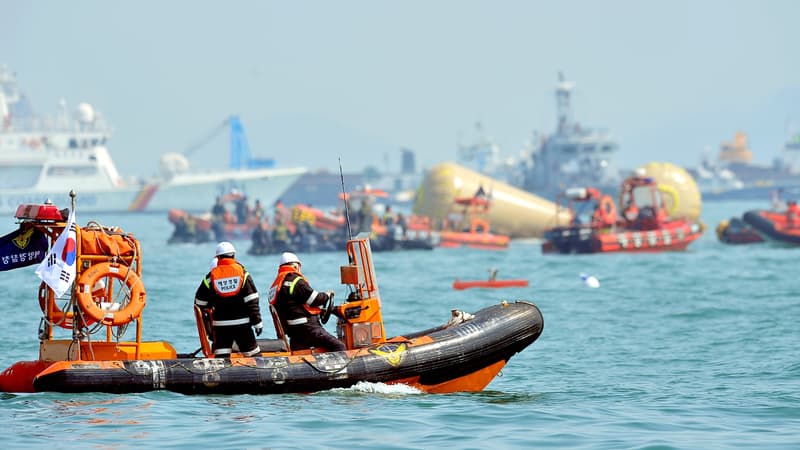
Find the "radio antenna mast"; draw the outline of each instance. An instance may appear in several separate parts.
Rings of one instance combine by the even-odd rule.
[[[347,226],[348,236],[349,239],[352,239],[352,234],[350,221],[349,216],[348,199],[347,194],[345,188],[342,167],[341,162],[341,158],[339,158],[340,177],[344,204],[345,216]]]

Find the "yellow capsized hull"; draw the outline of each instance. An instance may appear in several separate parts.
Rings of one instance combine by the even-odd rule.
[[[489,222],[493,233],[508,235],[513,238],[535,238],[542,237],[545,230],[556,226],[569,224],[571,216],[566,210],[558,214],[555,203],[454,163],[444,162],[429,169],[417,192],[413,209],[415,214],[428,216],[436,223],[442,220],[451,212],[455,212],[454,201],[456,197],[468,197],[474,195],[481,186],[487,194],[491,195]]]

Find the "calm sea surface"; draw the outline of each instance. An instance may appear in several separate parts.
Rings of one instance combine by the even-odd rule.
[[[719,243],[713,231],[719,221],[765,205],[751,203],[707,203],[702,211],[707,233],[686,252],[638,255],[543,256],[537,242],[514,242],[507,252],[450,249],[375,254],[387,331],[391,336],[446,323],[452,308],[473,311],[507,298],[533,300],[542,310],[546,324],[540,339],[514,358],[484,392],[473,394],[427,395],[404,387],[368,385],[307,395],[235,396],[187,396],[166,392],[129,395],[0,394],[0,420],[7,428],[2,437],[2,448],[295,448],[584,448],[711,449],[715,448],[800,449],[800,250],[763,245],[727,246]],[[135,233],[142,243],[148,303],[143,320],[145,340],[170,340],[179,352],[191,352],[199,348],[192,311],[193,292],[208,268],[214,245],[165,245],[172,229],[164,215],[129,215],[89,217],[77,212],[79,224],[94,220]],[[0,318],[0,369],[38,356],[39,307],[35,298],[39,281],[31,267],[0,274]],[[316,289],[334,289],[342,297],[338,266],[347,263],[345,254],[301,254],[304,271]],[[499,278],[527,278],[531,286],[522,289],[453,291],[453,279],[483,279],[492,267],[499,268]],[[238,242],[241,258],[264,292],[274,277],[278,258],[246,256],[247,242]],[[599,277],[601,288],[591,289],[580,282],[581,271]],[[14,230],[13,218],[3,219],[0,234]]]

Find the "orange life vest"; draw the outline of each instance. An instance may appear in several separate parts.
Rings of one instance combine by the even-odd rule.
[[[270,288],[268,295],[268,300],[271,305],[275,305],[277,301],[277,296],[283,284],[284,280],[289,273],[296,273],[298,276],[297,280],[304,279],[303,275],[290,264],[279,266],[278,273]],[[318,307],[313,307],[303,302],[303,306],[310,314],[320,314],[322,310]]]
[[[238,262],[231,258],[219,258],[216,266],[210,272],[210,283],[214,291],[222,297],[231,297],[238,294],[243,286],[246,276],[244,269]]]
[[[634,204],[630,204],[624,213],[624,217],[629,221],[633,221],[638,217],[639,211],[638,207]]]
[[[789,203],[786,213],[787,217],[788,225],[792,226],[796,224],[800,218],[800,207],[795,203]]]

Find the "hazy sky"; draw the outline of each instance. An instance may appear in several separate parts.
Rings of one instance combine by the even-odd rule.
[[[767,163],[776,155],[789,120],[800,120],[799,1],[306,1],[0,1],[0,63],[8,64],[39,113],[54,113],[59,97],[74,106],[83,100],[96,106],[115,127],[110,147],[122,174],[154,174],[162,152],[182,151],[215,128],[229,114],[241,116],[254,154],[275,157],[280,165],[337,168],[340,156],[346,171],[359,170],[367,165],[399,167],[399,148],[415,149],[421,167],[454,159],[459,136],[465,141],[473,137],[473,124],[479,120],[507,155],[517,154],[534,130],[549,132],[555,127],[554,89],[559,71],[577,83],[574,101],[575,116],[582,125],[609,129],[621,143],[617,164],[625,168],[655,160],[694,165],[706,146],[713,149],[740,129],[749,133],[757,161]],[[208,167],[227,164],[227,135],[196,153],[193,162]]]

